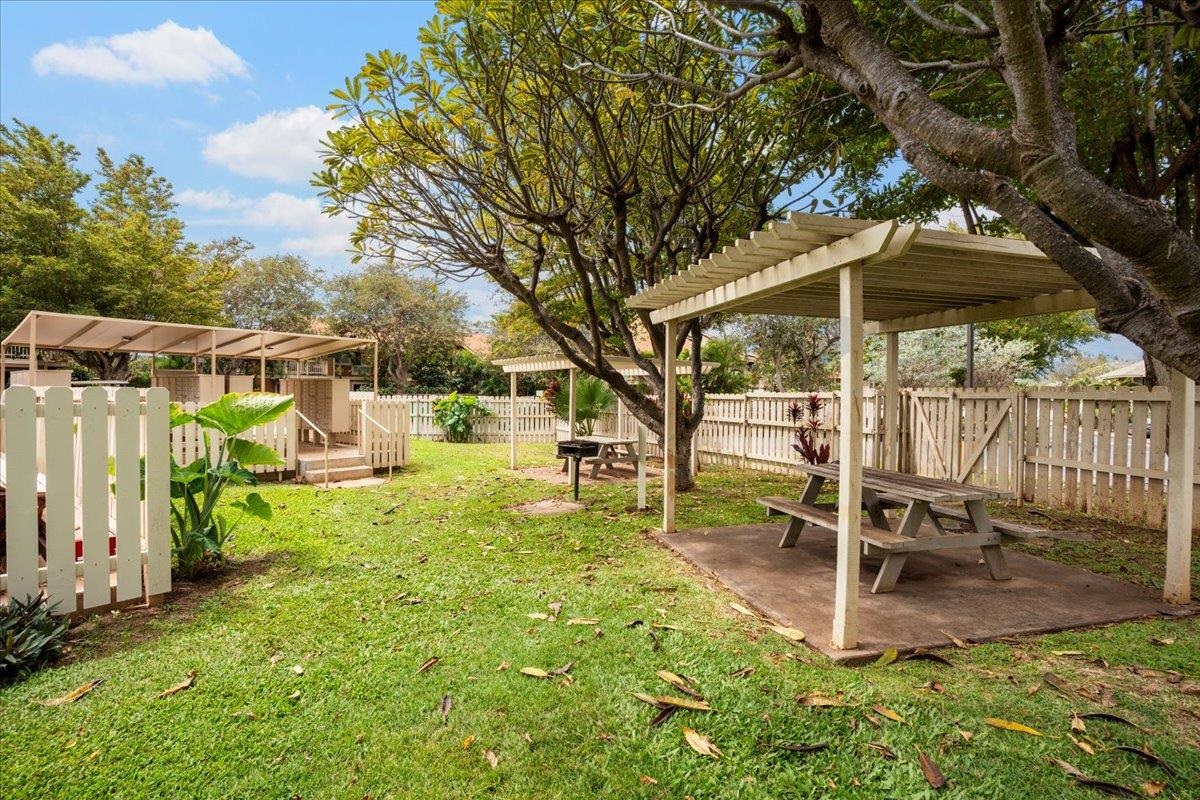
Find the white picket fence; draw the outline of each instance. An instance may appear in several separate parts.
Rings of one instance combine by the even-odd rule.
[[[338,434],[337,440],[355,444],[373,470],[406,466],[409,460],[410,404],[409,398],[399,396],[377,397],[368,392],[351,392],[350,434]]]
[[[531,442],[555,442],[555,416],[547,410],[545,402],[538,396],[517,397],[517,441],[522,443]],[[479,401],[491,414],[475,423],[473,441],[489,443],[509,442],[510,426],[510,396],[480,396]],[[444,395],[426,395],[400,395],[380,400],[406,401],[409,408],[409,434],[417,438],[441,438],[442,432],[433,422],[433,404]],[[351,400],[368,399],[372,396],[367,392],[351,392]]]
[[[1142,388],[1073,390],[1031,387],[1008,390],[966,389],[906,389],[901,394],[899,440],[901,469],[911,473],[989,485],[1031,501],[1158,528],[1165,524],[1166,503],[1168,391]],[[748,395],[707,395],[704,419],[695,439],[699,464],[718,464],[786,474],[799,457],[793,448],[795,427],[786,414],[793,403],[805,405],[811,393],[756,393]],[[518,401],[518,442],[552,442],[567,435],[565,427],[538,397],[520,397]],[[864,390],[864,465],[883,468],[886,427],[882,395],[871,387]],[[496,415],[479,423],[478,441],[508,442],[508,397],[480,397],[480,401]],[[817,442],[838,451],[839,396],[834,392],[819,392],[822,404]],[[431,420],[435,395],[404,395],[411,406],[414,436],[433,438],[442,435]],[[638,422],[625,409],[605,413],[596,424],[595,433],[636,438]],[[662,457],[657,437],[648,438],[648,455]],[[1196,525],[1200,528],[1200,502],[1195,503]],[[1197,472],[1200,476],[1200,451],[1196,452]]]
[[[37,393],[28,387],[13,387],[0,394],[0,482],[4,487],[5,566],[0,578],[0,602],[44,593],[63,614],[163,595],[171,590],[169,397],[166,389],[152,389],[142,394],[135,388],[122,388],[110,393],[102,387],[89,387],[77,393],[66,387],[53,387]]]

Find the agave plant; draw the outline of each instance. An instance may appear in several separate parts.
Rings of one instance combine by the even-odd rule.
[[[615,402],[615,392],[601,379],[589,376],[581,376],[576,381],[576,430],[572,432],[572,436],[593,435],[596,420],[604,413],[612,409]],[[547,401],[553,403],[554,412],[560,419],[567,420],[569,416],[569,393],[560,387],[552,395],[546,394]]]
[[[277,419],[293,407],[295,398],[272,393],[252,392],[227,394],[192,414],[185,413],[177,402],[171,405],[171,427],[195,422],[203,431],[204,455],[184,467],[171,461],[172,527],[173,552],[176,575],[187,577],[224,563],[224,546],[246,515],[262,520],[271,519],[271,506],[255,491],[225,506],[238,514],[232,518],[218,510],[223,492],[228,486],[253,485],[258,481],[248,466],[284,466],[283,458],[271,447],[239,437],[248,430]],[[211,436],[215,433],[222,438],[215,448]]]
[[[8,604],[0,607],[0,686],[14,681],[58,658],[62,653],[69,622],[69,617],[53,615],[58,604],[49,605],[45,597],[40,595],[27,596],[24,602],[14,597],[9,599]]]

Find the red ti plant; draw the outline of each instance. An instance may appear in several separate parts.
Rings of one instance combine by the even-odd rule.
[[[791,403],[787,410],[788,420],[795,425],[793,447],[805,462],[811,464],[822,464],[830,462],[830,447],[828,442],[817,444],[823,401],[817,393],[811,393],[803,406],[796,402]]]
[[[547,383],[542,393],[542,398],[548,411],[553,413],[555,409],[555,397],[563,390],[560,382],[556,377],[551,377]]]

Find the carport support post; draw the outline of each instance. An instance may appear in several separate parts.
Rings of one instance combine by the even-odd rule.
[[[860,262],[841,267],[839,274],[840,344],[840,409],[837,555],[832,645],[839,649],[852,649],[858,644],[858,604],[860,552],[863,432],[862,412],[863,396],[863,269]]]
[[[898,367],[899,347],[899,335],[896,331],[885,334],[886,346],[884,402],[886,447],[886,459],[883,463],[887,469],[899,471],[900,417],[900,397]]]
[[[518,375],[515,371],[510,373],[510,410],[509,414],[510,432],[510,469],[516,470],[517,460],[517,415],[516,411],[518,384]]]
[[[259,339],[259,392],[267,392],[266,377],[265,335],[260,334]]]
[[[1168,473],[1167,538],[1166,566],[1164,585],[1164,600],[1169,603],[1185,604],[1190,602],[1191,542],[1194,495],[1196,439],[1195,422],[1195,382],[1179,372],[1172,370],[1170,383]]]
[[[37,314],[33,313],[30,319],[30,327],[28,357],[29,369],[29,385],[33,387],[38,387],[37,346]]]
[[[675,533],[676,467],[677,450],[676,441],[676,357],[675,347],[677,324],[676,320],[668,320],[664,322],[663,378],[664,384],[663,399],[663,533]]]

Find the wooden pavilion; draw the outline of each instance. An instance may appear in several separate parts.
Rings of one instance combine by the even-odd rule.
[[[838,318],[840,322],[840,373],[842,385],[838,463],[837,555],[832,642],[835,649],[853,649],[858,641],[858,605],[863,493],[863,344],[865,334],[886,335],[885,444],[887,467],[898,469],[899,396],[898,361],[900,332],[982,322],[1095,307],[1094,299],[1050,259],[1028,241],[922,229],[917,225],[793,213],[785,221],[774,222],[629,299],[629,306],[650,310],[652,321],[665,324],[670,342],[682,321],[720,311]],[[1167,547],[1164,599],[1172,603],[1188,603],[1195,449],[1195,381],[1173,372],[1170,403]],[[675,405],[668,403],[664,452],[663,532],[675,532]],[[663,361],[667,396],[675,395],[676,355],[669,351]]]

